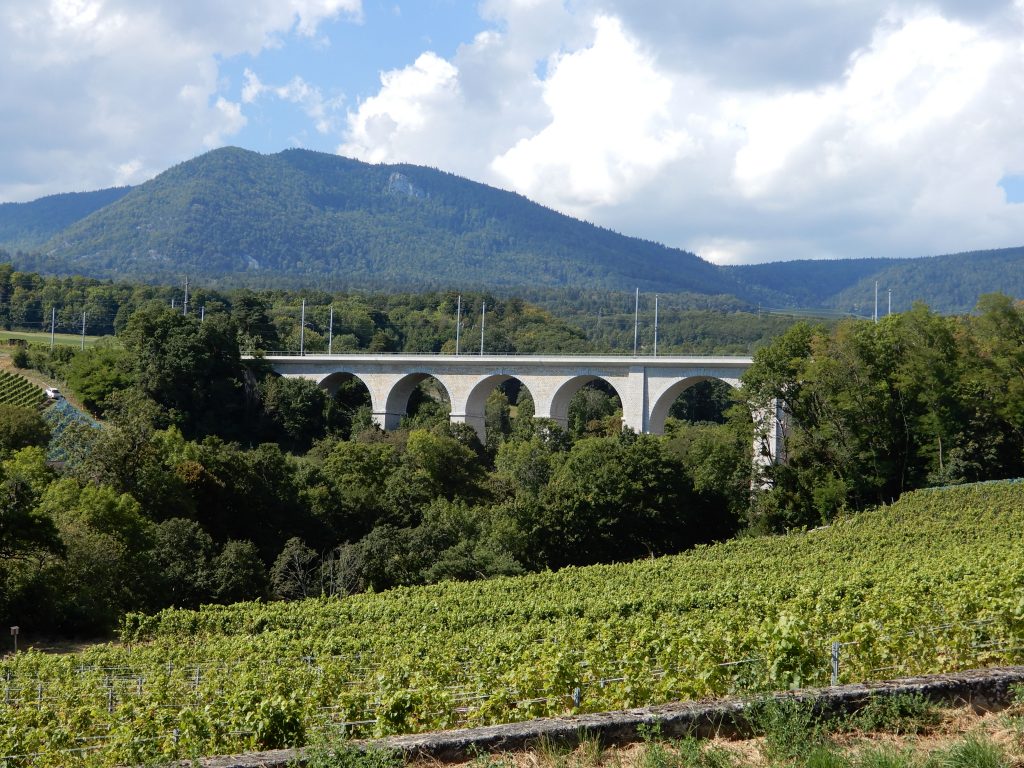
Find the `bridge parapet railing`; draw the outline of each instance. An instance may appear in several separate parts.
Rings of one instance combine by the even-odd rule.
[[[559,357],[578,359],[582,358],[661,359],[686,358],[716,360],[751,360],[750,356],[730,354],[714,355],[687,353],[679,353],[655,355],[645,354],[638,355],[628,351],[612,351],[595,353],[563,352],[495,354],[462,353],[457,355],[453,353],[437,352],[374,351],[362,350],[349,350],[342,352],[279,350],[250,350],[239,350],[243,358],[278,357],[428,357],[464,358],[470,360],[481,358],[506,358],[537,359]]]

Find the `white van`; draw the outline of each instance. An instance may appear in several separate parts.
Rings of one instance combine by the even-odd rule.
[[[46,397],[52,400],[59,400],[63,398],[63,397],[59,389],[50,387],[52,388],[46,388],[45,391]]]

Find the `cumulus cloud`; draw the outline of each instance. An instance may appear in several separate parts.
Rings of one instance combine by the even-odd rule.
[[[54,192],[138,182],[206,147],[223,144],[246,123],[241,105],[220,93],[218,59],[278,45],[288,35],[313,36],[321,22],[343,16],[359,18],[361,0],[250,0],[243,4],[228,0],[156,0],[144,4],[128,0],[6,0],[0,8],[0,70],[5,71],[0,97],[4,118],[0,123],[0,162],[6,181],[0,181],[0,200],[23,200]]]
[[[457,67],[431,52],[424,52],[410,66],[381,74],[381,92],[362,103],[348,118],[348,141],[339,148],[340,152],[373,162],[381,162],[401,159],[406,137],[420,133],[430,124],[435,124],[445,112],[454,108],[460,98]]]
[[[427,51],[409,66],[382,73],[380,92],[361,101],[348,115],[345,139],[338,147],[339,153],[374,162],[414,162],[435,166],[483,181],[507,186],[506,182],[488,168],[495,157],[507,151],[518,139],[532,136],[550,120],[550,113],[543,101],[543,85],[535,71],[565,39],[572,39],[581,22],[564,8],[561,0],[488,0],[481,4],[481,14],[496,25],[461,46],[452,61]]]
[[[551,113],[551,122],[537,134],[521,140],[492,162],[492,169],[515,188],[530,196],[545,200],[565,208],[586,210],[589,206],[613,204],[627,198],[636,186],[646,181],[663,166],[680,156],[693,143],[686,131],[673,127],[668,109],[673,87],[671,80],[657,72],[636,43],[625,36],[618,20],[607,17],[596,18],[594,45],[576,52],[552,57],[542,96]]]
[[[1024,1],[1011,0],[870,0],[839,4],[808,0],[702,0],[669,4],[648,0],[488,0],[480,7],[494,27],[460,48],[449,62],[434,55],[383,76],[381,90],[350,112],[341,152],[366,159],[430,163],[521,192],[542,202],[625,232],[687,247],[723,263],[803,257],[914,255],[1020,244],[1024,206],[1008,204],[998,181],[1024,168],[1024,147],[1018,139],[1024,122]]]

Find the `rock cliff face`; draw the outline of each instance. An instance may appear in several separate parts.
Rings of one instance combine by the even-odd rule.
[[[429,196],[427,192],[419,188],[405,175],[399,172],[394,172],[389,176],[386,189],[388,194],[421,199],[425,199]]]

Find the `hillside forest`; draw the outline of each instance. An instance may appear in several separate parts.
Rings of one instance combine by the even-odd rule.
[[[451,288],[503,291],[506,296],[556,301],[573,292],[662,292],[701,309],[709,303],[871,315],[876,283],[885,305],[904,312],[918,299],[942,313],[969,313],[981,294],[994,291],[1024,296],[1024,248],[1018,247],[916,258],[888,258],[889,252],[871,252],[858,259],[818,259],[720,267],[687,251],[619,233],[546,208],[522,196],[424,166],[371,164],[331,154],[294,149],[268,155],[224,146],[177,165],[138,186],[53,195],[24,203],[0,203],[0,244],[22,270],[173,283],[185,272],[211,286],[271,289],[315,285],[333,290],[421,291]]]
[[[1024,307],[1001,294],[986,295],[971,316],[947,317],[921,306],[879,321],[788,322],[786,328],[762,327],[754,362],[739,393],[710,385],[691,388],[677,402],[664,437],[621,431],[617,398],[609,388],[587,387],[574,398],[567,428],[533,419],[529,393],[513,381],[490,394],[484,442],[470,429],[449,424],[442,394],[429,378],[414,395],[401,428],[385,434],[372,425],[365,390],[354,380],[331,397],[308,381],[279,379],[257,361],[242,361],[242,351],[288,348],[297,330],[291,310],[299,294],[268,292],[193,293],[190,312],[169,303],[167,289],[34,276],[0,267],[0,325],[33,327],[35,312],[55,305],[70,321],[84,311],[108,337],[86,346],[13,348],[12,361],[56,380],[99,421],[61,419],[57,405],[44,412],[6,407],[0,415],[0,510],[0,616],[27,627],[66,633],[107,633],[126,612],[253,599],[286,599],[630,560],[681,551],[703,542],[825,524],[917,488],[1022,475],[1024,448]],[[324,348],[322,312],[333,306],[332,349],[452,352],[455,293],[378,296],[307,294],[306,349]],[[607,351],[604,345],[524,300],[465,294],[467,337],[478,305],[488,302],[486,349],[506,353]],[[786,461],[754,475],[750,410],[778,398],[787,410]]]

